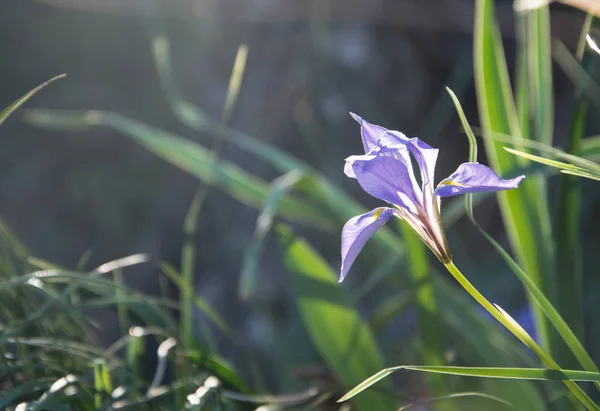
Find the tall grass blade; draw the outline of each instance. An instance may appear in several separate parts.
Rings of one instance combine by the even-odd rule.
[[[513,98],[501,40],[494,16],[494,2],[490,0],[476,0],[474,52],[476,88],[486,151],[493,168],[505,177],[520,165],[525,165],[502,150],[502,145],[491,140],[495,132],[520,137],[520,129]],[[545,198],[544,184],[534,178],[528,178],[521,185],[519,189],[498,193],[498,198],[504,222],[512,248],[532,279],[553,302],[555,297],[554,276],[551,263],[553,252],[549,214]],[[557,336],[553,334],[546,319],[540,311],[536,309],[535,316],[536,328],[544,346],[552,352]]]
[[[583,296],[582,246],[580,240],[581,206],[581,181],[574,175],[569,175],[562,173],[559,179],[556,197],[556,213],[554,217],[554,225],[556,229],[556,248],[557,286],[561,291],[557,296],[557,309],[579,340],[584,338]],[[576,100],[575,109],[567,138],[565,150],[569,155],[580,156],[582,149],[582,141],[585,134],[585,126],[588,104],[581,89],[577,89],[574,96]],[[593,20],[589,14],[580,37],[580,42],[577,52],[577,57],[584,67],[590,65],[590,54],[584,55],[586,39]],[[564,367],[572,369],[576,362],[566,358],[560,359]]]

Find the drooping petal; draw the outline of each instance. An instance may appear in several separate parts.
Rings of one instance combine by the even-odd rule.
[[[377,147],[366,155],[352,156],[346,159],[345,173],[356,178],[363,189],[369,194],[379,199],[404,208],[416,213],[417,206],[421,205],[421,189],[417,186],[412,174],[410,160],[406,151],[406,147],[402,145],[396,148]]]
[[[397,131],[387,129],[383,127],[376,125],[370,123],[353,113],[349,113],[361,126],[361,132],[364,149],[366,154],[379,145],[384,145],[388,146],[396,144],[400,142],[405,142],[409,140],[404,134]]]
[[[342,260],[340,276],[340,283],[344,279],[350,268],[353,263],[365,244],[386,221],[396,213],[396,209],[381,207],[364,214],[351,218],[344,226],[342,231],[341,248],[341,256]]]
[[[452,196],[462,194],[492,191],[497,191],[516,188],[525,176],[521,176],[507,180],[502,179],[492,170],[488,167],[477,163],[463,163],[458,168],[451,176],[439,183],[435,191],[438,196],[443,197]]]

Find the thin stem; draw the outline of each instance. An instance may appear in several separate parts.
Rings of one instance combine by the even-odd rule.
[[[546,365],[549,369],[556,370],[561,370],[560,366],[535,342],[531,336],[527,333],[516,323],[510,317],[506,316],[480,293],[468,280],[454,264],[452,261],[444,265],[447,269],[464,289],[483,307],[497,320],[520,340],[538,356]],[[563,382],[588,410],[600,410],[600,408],[574,381],[564,380]]]

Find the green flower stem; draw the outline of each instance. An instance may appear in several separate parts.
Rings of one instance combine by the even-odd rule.
[[[526,332],[511,318],[503,313],[490,302],[474,287],[454,264],[451,260],[449,263],[444,264],[447,269],[464,289],[483,307],[497,320],[520,340],[539,357],[548,368],[554,370],[562,370],[559,366],[533,339],[530,335]],[[581,403],[589,410],[600,410],[600,408],[574,381],[565,380],[563,382]]]

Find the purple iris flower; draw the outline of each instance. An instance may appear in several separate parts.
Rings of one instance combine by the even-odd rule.
[[[418,235],[442,263],[449,263],[452,259],[442,225],[440,215],[440,198],[462,194],[502,190],[516,188],[524,176],[508,180],[502,179],[489,168],[478,163],[462,163],[450,177],[442,180],[434,190],[434,173],[438,151],[417,138],[408,138],[402,133],[369,123],[355,114],[350,113],[361,126],[362,138],[365,154],[347,157],[344,172],[348,177],[355,178],[363,189],[371,195],[392,205],[394,207],[379,207],[365,214],[351,218],[343,227],[341,253],[342,260],[340,282],[344,279],[354,261],[369,238],[393,216],[403,219]],[[411,153],[418,165],[421,177],[421,186],[416,179],[410,157]]]

